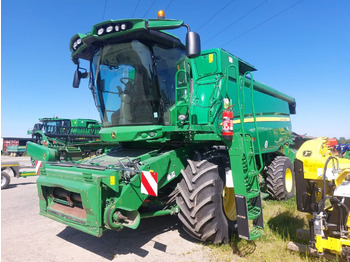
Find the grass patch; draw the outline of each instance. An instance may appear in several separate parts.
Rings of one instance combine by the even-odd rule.
[[[212,250],[212,261],[269,261],[273,262],[278,261],[288,262],[309,261],[327,261],[321,258],[310,257],[305,254],[287,250],[287,245],[289,241],[292,241],[307,244],[307,242],[297,239],[296,234],[296,230],[299,228],[308,229],[308,223],[305,213],[298,212],[296,206],[296,198],[285,201],[279,201],[267,200],[263,201],[264,223],[264,233],[260,238],[254,241],[248,241],[241,239],[236,235],[233,235],[228,245],[209,245]]]
[[[303,218],[299,218],[298,216],[294,216],[290,211],[283,211],[285,212],[279,214],[275,217],[271,218],[266,222],[268,226],[275,235],[280,237],[282,240],[289,241],[299,241],[296,237],[296,230],[299,228],[304,228],[305,224]]]

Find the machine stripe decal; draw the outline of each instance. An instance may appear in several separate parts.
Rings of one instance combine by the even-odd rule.
[[[19,166],[19,164],[1,164],[2,167],[8,167]]]
[[[288,117],[256,117],[256,121],[259,122],[286,122],[290,121],[290,118]],[[254,118],[252,117],[250,118],[246,118],[244,119],[244,123],[252,123],[254,122]],[[233,121],[233,124],[238,124],[242,121],[239,119]]]

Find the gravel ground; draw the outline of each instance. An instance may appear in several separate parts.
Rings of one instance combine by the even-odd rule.
[[[142,220],[139,228],[135,230],[127,229],[118,232],[114,231],[108,231],[100,238],[89,235],[39,215],[38,199],[36,185],[37,177],[17,178],[12,177],[9,188],[1,191],[1,261],[100,261],[204,261],[216,261],[209,247],[199,244],[187,237],[181,228],[181,224],[176,217],[167,216]],[[22,165],[30,165],[30,159],[26,157],[2,157],[1,161],[20,161]]]

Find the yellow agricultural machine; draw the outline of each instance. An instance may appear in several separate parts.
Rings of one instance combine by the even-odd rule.
[[[347,159],[338,154],[334,147],[336,142],[334,139],[318,138],[304,143],[299,150],[296,156],[295,163],[296,194],[297,200],[297,207],[299,211],[309,213],[309,237],[310,235],[309,250],[312,249],[319,255],[323,255],[325,251],[334,254],[350,262],[350,231],[349,233],[350,221],[349,211],[350,205],[350,159]]]

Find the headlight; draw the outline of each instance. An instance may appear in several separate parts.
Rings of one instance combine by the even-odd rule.
[[[72,46],[74,50],[78,50],[76,49],[82,44],[82,40],[80,38],[76,40],[73,44],[73,46]]]
[[[178,120],[183,121],[186,119],[186,115],[185,115],[182,114],[178,116]]]
[[[100,28],[97,33],[98,35],[102,35],[104,32],[104,28]]]
[[[113,26],[108,26],[106,30],[107,33],[109,33],[113,30]]]
[[[84,41],[83,38],[87,36],[84,34],[77,34],[71,38],[70,47],[71,52],[75,52],[76,51],[81,47],[84,45]]]
[[[130,29],[133,27],[132,23],[128,22],[116,23],[110,22],[110,23],[102,25],[100,25],[94,30],[97,30],[97,35],[100,36],[104,36],[107,34],[112,34],[115,32],[125,31]]]

